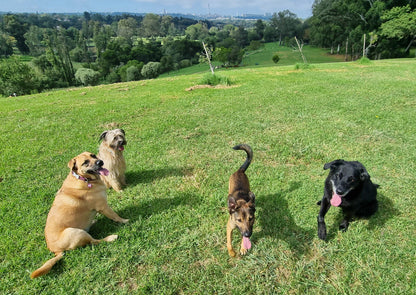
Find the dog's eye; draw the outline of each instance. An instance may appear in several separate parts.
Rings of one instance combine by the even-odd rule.
[[[242,219],[237,219],[237,221],[241,223],[242,221]]]
[[[354,178],[353,177],[349,177],[348,180],[350,182],[354,182]]]
[[[88,166],[90,162],[89,160],[85,160],[83,164],[81,165],[85,166]]]

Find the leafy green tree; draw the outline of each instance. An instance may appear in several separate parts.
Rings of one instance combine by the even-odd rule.
[[[40,79],[36,75],[34,70],[26,63],[20,62],[17,57],[11,57],[11,58],[0,60],[0,94],[4,96],[29,94],[35,92],[41,91],[41,86]]]
[[[266,26],[262,20],[260,19],[258,19],[255,24],[255,28],[254,29],[256,33],[257,33],[261,40],[263,38],[264,34],[264,30]]]
[[[141,73],[143,77],[148,79],[157,78],[161,72],[161,66],[160,62],[150,62],[146,64],[142,67]]]
[[[90,85],[97,85],[98,81],[99,81],[100,73],[91,69],[87,68],[80,68],[76,71],[75,76],[75,78],[77,81],[78,82],[85,86]]]
[[[206,23],[199,22],[199,23],[192,25],[186,28],[185,33],[186,36],[191,40],[204,40],[208,37],[209,33]]]
[[[140,29],[141,30],[141,34],[145,37],[155,37],[161,35],[160,31],[161,27],[160,17],[159,16],[155,14],[149,13],[150,14],[146,14],[142,21]]]
[[[26,44],[28,47],[31,55],[34,56],[38,56],[44,53],[45,51],[45,47],[43,43],[43,36],[45,31],[46,30],[32,25],[29,29],[24,35]]]
[[[381,34],[387,37],[402,40],[407,40],[408,45],[404,51],[408,52],[412,44],[416,38],[416,10],[412,10],[410,6],[408,5],[402,7],[395,7],[385,13],[382,17],[382,19],[384,22],[381,26]]]
[[[10,14],[3,16],[3,30],[16,39],[16,46],[22,54],[26,54],[29,53],[29,49],[25,42],[24,34],[28,31],[28,27],[27,23],[21,22],[18,17],[17,15],[8,15]]]
[[[125,39],[131,46],[133,43],[133,38],[136,34],[137,35],[138,25],[137,21],[134,18],[130,17],[125,19],[121,19],[118,23],[117,36]]]
[[[0,57],[7,57],[12,55],[13,53],[13,46],[15,42],[15,41],[14,37],[12,37],[5,33],[0,30]]]

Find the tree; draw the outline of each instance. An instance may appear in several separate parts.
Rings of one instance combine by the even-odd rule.
[[[93,70],[88,68],[79,68],[76,72],[75,74],[75,78],[77,81],[85,86],[90,85],[96,85],[98,82],[100,76],[99,72]]]
[[[5,15],[3,18],[3,23],[4,31],[5,31],[16,39],[16,46],[22,54],[25,54],[29,52],[29,48],[27,46],[25,42],[24,34],[25,34],[28,28],[27,29],[27,24],[23,23],[19,20],[17,15]]]
[[[141,29],[141,32],[144,37],[155,37],[160,35],[160,18],[159,16],[155,14],[149,13],[150,14],[146,14],[142,21],[140,29]]]
[[[202,23],[200,22],[196,24],[188,26],[185,31],[186,36],[191,40],[204,40],[208,37],[209,33],[206,23]]]
[[[17,58],[14,57],[6,59],[0,61],[0,94],[4,96],[9,96],[13,94],[20,95],[29,94],[33,92],[37,92],[41,90],[40,82],[36,75],[34,71],[28,64],[20,62]]]
[[[134,35],[135,37],[138,26],[137,22],[134,18],[130,17],[125,19],[121,19],[118,23],[117,36],[125,39],[131,46],[133,43],[133,37]]]
[[[407,5],[403,7],[395,7],[388,11],[382,16],[382,20],[385,21],[381,26],[381,34],[389,38],[394,38],[399,40],[403,39],[407,40],[408,44],[404,52],[408,52],[412,44],[416,38],[416,10],[412,10],[410,6]]]
[[[148,79],[150,79],[158,77],[161,71],[161,66],[160,62],[150,62],[143,66],[143,67],[141,71],[142,76]]]
[[[5,33],[0,30],[0,57],[7,57],[12,55],[13,53],[13,46],[15,42],[15,41],[14,37],[12,37]]]

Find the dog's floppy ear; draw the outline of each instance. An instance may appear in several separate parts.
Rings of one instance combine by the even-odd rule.
[[[68,163],[68,166],[71,170],[76,171],[77,169],[76,162],[76,158],[71,159]]]
[[[249,194],[250,201],[254,203],[255,201],[255,194],[254,193],[250,191]]]
[[[360,169],[360,177],[361,181],[363,181],[370,178],[370,177],[366,169],[364,167]]]
[[[336,167],[341,165],[344,164],[345,161],[342,159],[339,159],[335,160],[331,162],[325,164],[324,166],[324,170],[326,170],[330,168],[333,169]]]
[[[106,136],[108,132],[109,131],[104,131],[100,136],[99,141],[102,141]]]
[[[228,199],[228,208],[230,213],[234,212],[236,208],[236,203],[235,199],[231,196],[229,196]]]

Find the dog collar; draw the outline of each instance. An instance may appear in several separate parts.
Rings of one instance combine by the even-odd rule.
[[[72,175],[76,178],[85,182],[86,182],[88,187],[90,188],[93,186],[91,185],[93,184],[89,183],[89,179],[79,175],[74,171],[72,171]]]

